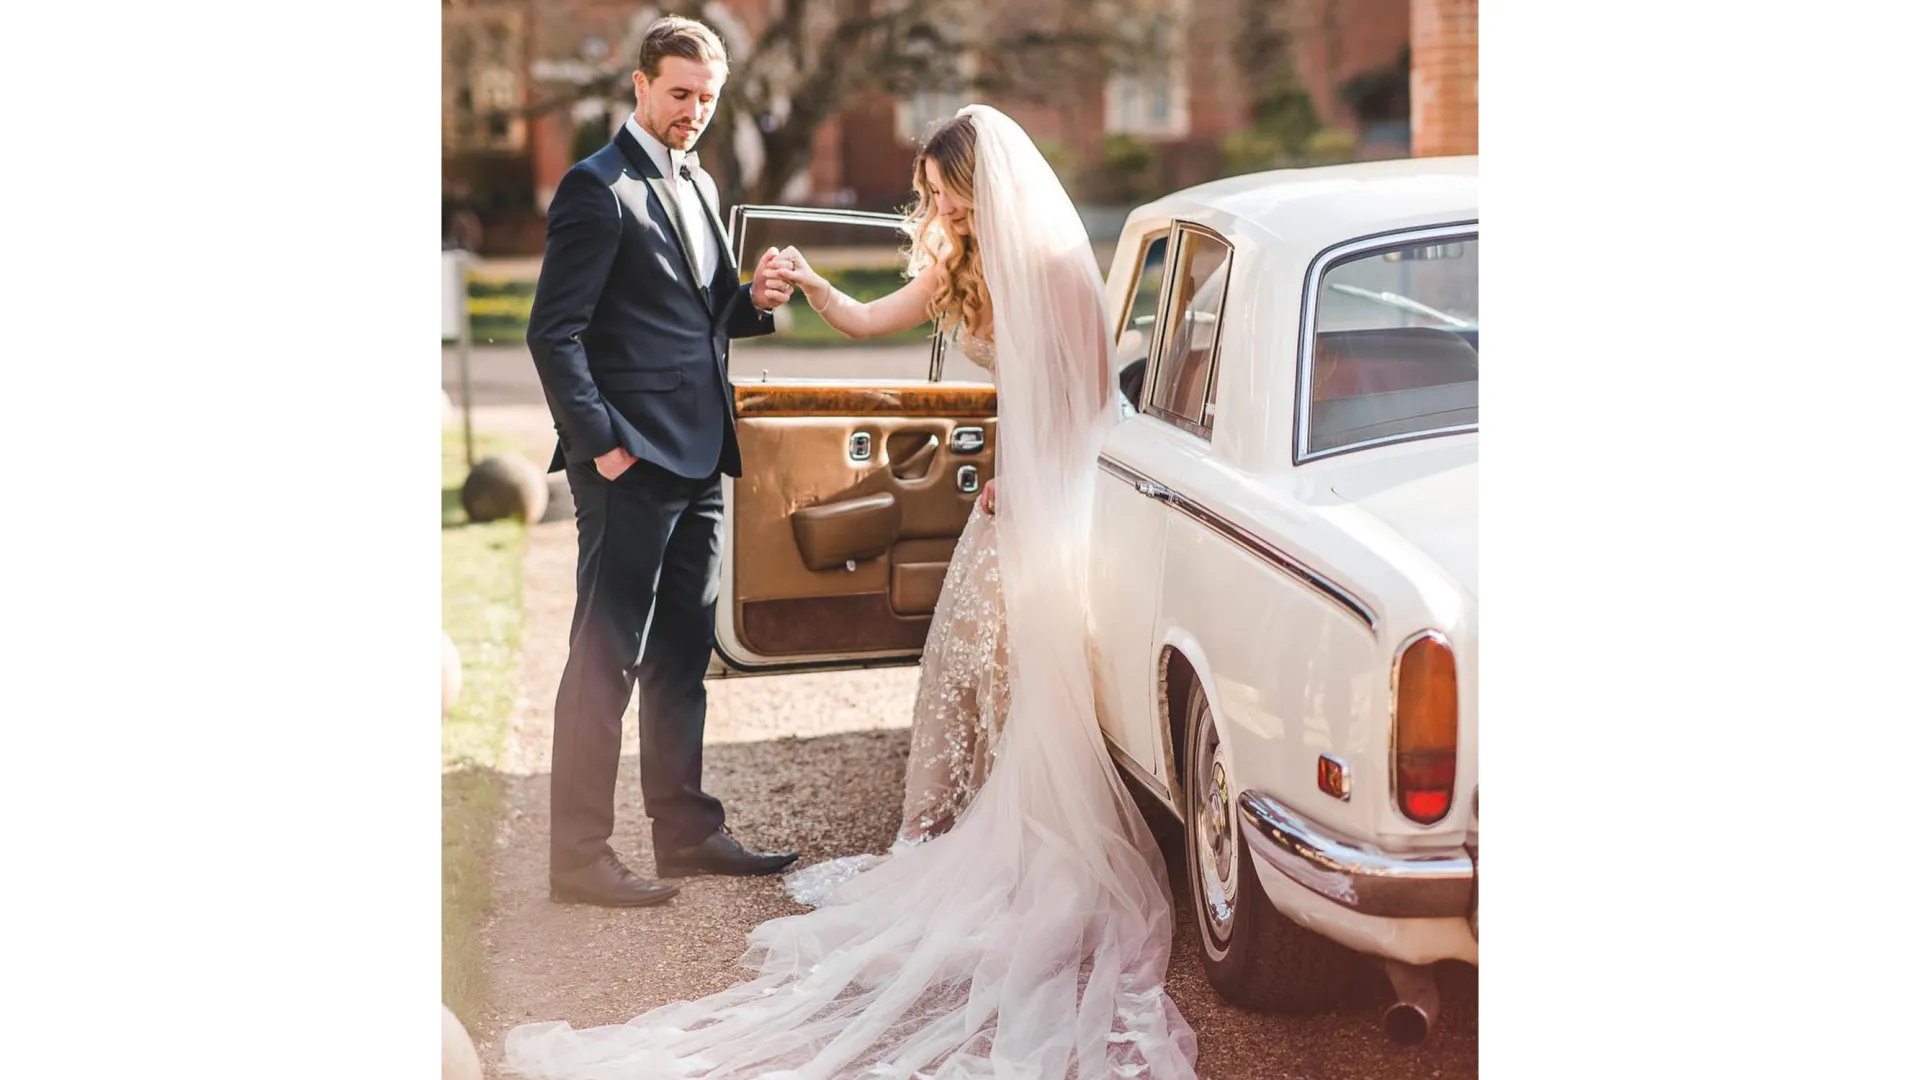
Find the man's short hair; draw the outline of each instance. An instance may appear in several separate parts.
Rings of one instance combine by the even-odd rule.
[[[724,44],[713,30],[699,21],[679,16],[666,16],[653,23],[646,32],[641,42],[636,67],[649,79],[659,78],[662,59],[669,57],[678,57],[702,63],[718,62],[724,66],[729,64]]]

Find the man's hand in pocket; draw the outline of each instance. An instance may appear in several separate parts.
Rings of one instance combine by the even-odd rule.
[[[594,459],[596,470],[608,481],[614,481],[636,462],[637,458],[623,447],[618,446]]]

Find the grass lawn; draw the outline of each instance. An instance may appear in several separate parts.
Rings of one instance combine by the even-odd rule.
[[[535,289],[533,281],[473,278],[469,283],[469,310],[473,341],[477,344],[522,344]],[[885,296],[905,283],[895,267],[847,266],[818,268],[835,286],[856,300],[869,301]],[[827,325],[800,296],[787,306],[791,323],[774,338],[782,345],[819,346],[844,344],[849,340]],[[928,340],[932,325],[925,325],[879,339],[875,342],[919,343]]]
[[[468,284],[469,310],[472,339],[476,345],[524,343],[527,320],[533,301],[535,282],[523,280],[493,280],[474,278]]]
[[[443,720],[443,873],[442,922],[443,1000],[471,1031],[476,1026],[487,992],[480,931],[493,902],[488,862],[502,799],[503,780],[497,771],[519,679],[525,525],[515,521],[469,524],[458,497],[467,472],[460,429],[443,431],[442,626],[458,648],[462,664],[462,684],[456,706]],[[527,452],[518,442],[475,431],[475,459],[502,452]]]

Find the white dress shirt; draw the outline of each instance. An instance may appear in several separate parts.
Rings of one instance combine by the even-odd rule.
[[[680,168],[687,156],[685,152],[669,148],[638,124],[636,117],[631,113],[624,125],[667,179],[669,189],[681,205],[667,207],[668,213],[677,213],[688,248],[688,260],[698,276],[696,284],[704,288],[712,282],[718,268],[717,243],[693,183],[681,176]]]

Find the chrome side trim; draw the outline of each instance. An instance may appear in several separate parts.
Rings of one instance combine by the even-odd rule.
[[[1142,786],[1170,809],[1174,809],[1172,796],[1167,787],[1152,775],[1150,771],[1116,743],[1109,734],[1103,730],[1102,735],[1111,756],[1124,772],[1128,773]]]
[[[1253,852],[1289,879],[1360,914],[1388,918],[1465,918],[1472,912],[1476,874],[1474,860],[1462,849],[1420,854],[1389,854],[1371,845],[1347,843],[1322,832],[1273,798],[1246,790],[1237,799],[1246,838]]]
[[[1119,461],[1103,453],[1098,458],[1099,466],[1105,471],[1110,473],[1137,487],[1142,484],[1149,484],[1153,483],[1146,475]]]
[[[1219,534],[1324,595],[1365,624],[1370,631],[1378,631],[1378,619],[1369,607],[1356,596],[1331,580],[1250,532],[1175,491],[1169,500],[1175,507]]]
[[[1099,458],[1100,468],[1132,485],[1142,494],[1163,502],[1328,598],[1365,624],[1370,631],[1378,632],[1379,621],[1372,609],[1350,591],[1265,540],[1214,512],[1189,497],[1154,480],[1103,453]]]

